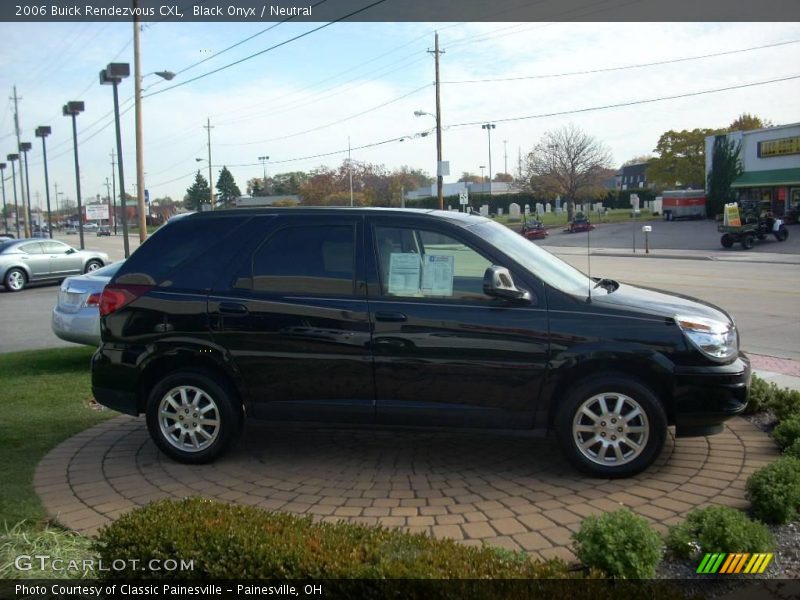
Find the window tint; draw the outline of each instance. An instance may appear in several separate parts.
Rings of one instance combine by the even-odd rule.
[[[52,254],[62,254],[66,253],[69,248],[68,246],[59,242],[54,242],[43,242],[42,245],[45,253]]]
[[[43,254],[41,244],[37,242],[29,243],[20,245],[20,251],[30,254]]]
[[[340,295],[352,296],[354,292],[354,226],[299,226],[280,229],[257,249],[252,258],[252,280],[238,280],[235,287],[251,287],[256,291],[279,293]]]
[[[405,297],[425,297],[487,301],[492,299],[483,293],[483,279],[485,271],[492,263],[471,247],[447,235],[431,231],[403,228],[375,227],[375,236],[383,295]]]

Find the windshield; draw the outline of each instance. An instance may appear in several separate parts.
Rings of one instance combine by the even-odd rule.
[[[539,278],[547,284],[567,293],[586,296],[589,292],[590,286],[595,284],[586,275],[571,266],[505,226],[492,222],[484,222],[469,229],[506,254]]]

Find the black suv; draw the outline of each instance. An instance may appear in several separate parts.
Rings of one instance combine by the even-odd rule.
[[[92,359],[92,390],[100,403],[127,414],[145,414],[151,436],[163,452],[182,462],[203,463],[218,457],[239,435],[245,416],[261,419],[378,425],[408,425],[553,430],[568,459],[585,472],[605,477],[626,476],[642,470],[659,455],[671,424],[679,437],[721,432],[723,421],[745,409],[750,381],[749,361],[738,349],[738,335],[731,317],[719,308],[694,299],[599,278],[591,279],[507,228],[483,217],[451,212],[413,210],[289,208],[205,212],[172,219],[134,253],[106,286],[100,303],[102,344]]]

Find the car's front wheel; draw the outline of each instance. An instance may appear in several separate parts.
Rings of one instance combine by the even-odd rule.
[[[604,477],[625,477],[633,475],[645,469],[658,457],[665,443],[667,430],[667,419],[663,406],[653,392],[642,382],[621,374],[596,376],[581,381],[568,391],[556,415],[555,424],[559,442],[566,456],[577,468],[593,476]]]
[[[84,273],[90,273],[99,269],[103,266],[102,262],[97,260],[91,260],[87,262]]]
[[[195,464],[211,462],[224,453],[232,442],[237,439],[242,427],[243,414],[235,393],[225,382],[195,371],[184,371],[170,375],[159,382],[150,393],[146,409],[147,424],[152,439],[165,454],[180,462]]]
[[[8,270],[3,281],[6,290],[13,292],[21,291],[25,286],[27,282],[27,278],[24,271],[18,268],[13,268]]]

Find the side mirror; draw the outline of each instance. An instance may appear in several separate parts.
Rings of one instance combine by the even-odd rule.
[[[66,252],[67,255],[73,254],[73,253],[77,252],[74,248],[70,247]]]
[[[484,276],[483,287],[483,291],[487,296],[511,300],[518,300],[530,302],[531,297],[530,292],[518,289],[514,283],[510,272],[507,268],[493,265],[486,269]]]

